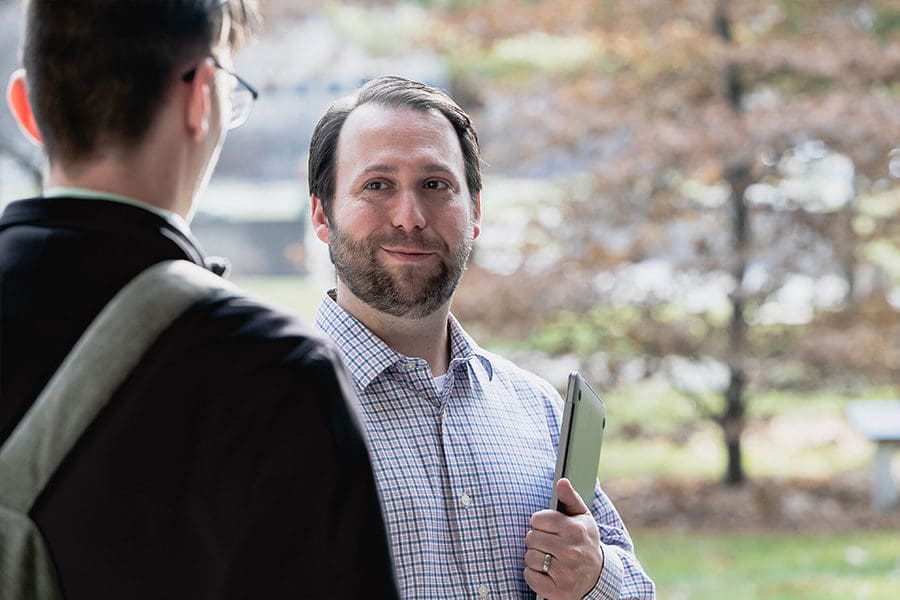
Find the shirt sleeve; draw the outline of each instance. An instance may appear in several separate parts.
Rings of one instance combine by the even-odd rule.
[[[656,598],[655,585],[645,571],[635,555],[633,543],[622,519],[609,498],[602,489],[598,480],[596,486],[591,511],[599,530],[602,551],[604,555],[604,564],[597,582],[593,589],[584,597],[589,600],[606,599],[631,600],[644,600]],[[563,400],[555,389],[546,381],[539,385],[543,391],[548,429],[554,449],[558,447]]]
[[[595,587],[584,597],[589,600],[610,599],[628,599],[643,600],[655,598],[655,585],[646,573],[634,553],[633,543],[621,517],[598,482],[595,491],[594,499],[591,509],[599,530],[604,561],[600,576]]]

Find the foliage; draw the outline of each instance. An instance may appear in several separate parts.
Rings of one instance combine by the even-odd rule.
[[[469,270],[464,297],[454,308],[469,323],[488,323],[507,337],[551,351],[607,360],[611,377],[630,356],[671,375],[677,385],[688,365],[715,359],[728,368],[729,376],[706,389],[721,394],[725,403],[686,389],[698,410],[721,425],[729,444],[729,481],[741,480],[740,447],[748,395],[775,387],[818,387],[853,382],[900,384],[900,284],[895,259],[900,247],[900,191],[887,168],[900,126],[900,42],[892,32],[895,8],[890,1],[765,2],[760,0],[672,1],[562,0],[530,3],[494,2],[448,12],[439,19],[450,25],[432,36],[432,43],[452,57],[456,84],[474,109],[491,170],[529,177],[554,177],[565,195],[560,218],[545,223],[536,210],[528,226],[554,249],[524,246],[518,268],[495,274],[483,260]],[[534,59],[502,74],[495,61],[513,41],[527,39],[550,43],[565,37],[578,41],[578,60],[546,61],[536,41]],[[687,360],[669,371],[673,356]]]
[[[508,345],[577,356],[609,377],[596,383],[611,389],[639,367],[642,375],[667,374],[682,390],[682,402],[721,424],[738,440],[754,411],[747,398],[764,403],[766,391],[900,383],[900,148],[900,47],[895,0],[529,0],[444,0],[344,2],[265,0],[270,30],[291,20],[322,17],[359,46],[380,55],[430,46],[447,58],[452,93],[476,119],[485,159],[488,185],[500,175],[542,182],[528,201],[499,202],[488,186],[483,197],[486,226],[453,309],[478,336],[503,337]],[[10,119],[0,120],[0,151],[26,164],[29,155]],[[2,21],[7,59],[13,60],[18,21],[6,10]],[[485,242],[499,221],[511,248],[502,253]],[[315,306],[319,294],[291,293],[284,301]],[[709,376],[711,361],[725,366],[729,377]],[[687,374],[698,371],[702,386],[686,386]],[[242,163],[252,153],[240,145]]]
[[[895,531],[846,534],[716,534],[689,532],[634,531],[639,559],[655,579],[659,598],[702,600],[722,597],[725,589],[729,598],[753,600],[760,598],[791,600],[822,600],[852,598],[883,600],[893,599],[900,584],[900,544]]]

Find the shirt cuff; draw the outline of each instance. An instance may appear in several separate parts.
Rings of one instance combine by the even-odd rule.
[[[624,568],[618,551],[615,546],[607,545],[601,543],[601,550],[604,556],[604,560],[600,575],[596,584],[592,590],[584,596],[584,600],[599,600],[616,599],[620,598],[624,582]]]

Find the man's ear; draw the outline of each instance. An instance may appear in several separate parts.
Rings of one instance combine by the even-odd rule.
[[[27,90],[26,73],[24,69],[17,69],[11,76],[8,84],[6,97],[8,106],[20,129],[25,137],[38,146],[43,146],[43,140],[36,122],[28,95]]]
[[[479,192],[476,196],[474,202],[473,211],[474,209],[473,220],[474,226],[473,239],[477,238],[480,234],[481,226],[481,193]]]
[[[311,210],[310,215],[312,226],[317,237],[323,242],[327,244],[329,241],[329,224],[321,199],[315,195],[311,195]]]
[[[210,62],[203,60],[196,68],[195,74],[191,80],[182,84],[186,86],[185,95],[185,107],[184,116],[186,129],[191,138],[196,141],[203,139],[209,131],[209,122],[212,109],[212,95],[211,88],[214,84],[214,77],[215,69]]]

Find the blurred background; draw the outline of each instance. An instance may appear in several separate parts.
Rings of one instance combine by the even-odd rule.
[[[900,510],[890,476],[899,481],[900,422],[900,363],[900,2],[893,0],[447,0],[343,2],[262,0],[266,24],[261,38],[236,58],[236,70],[262,92],[248,123],[231,133],[192,228],[208,252],[230,257],[236,281],[268,300],[310,318],[334,276],[324,246],[309,232],[305,155],[312,128],[329,103],[377,75],[398,73],[445,89],[475,118],[486,163],[482,232],[453,310],[481,344],[508,356],[563,388],[568,370],[579,369],[607,401],[609,416],[600,479],[631,529],[641,558],[665,598],[817,598],[900,598]],[[44,166],[39,152],[23,141],[5,108],[0,117],[0,204],[38,192]],[[22,7],[18,1],[0,0],[0,66],[6,74],[17,66]]]

